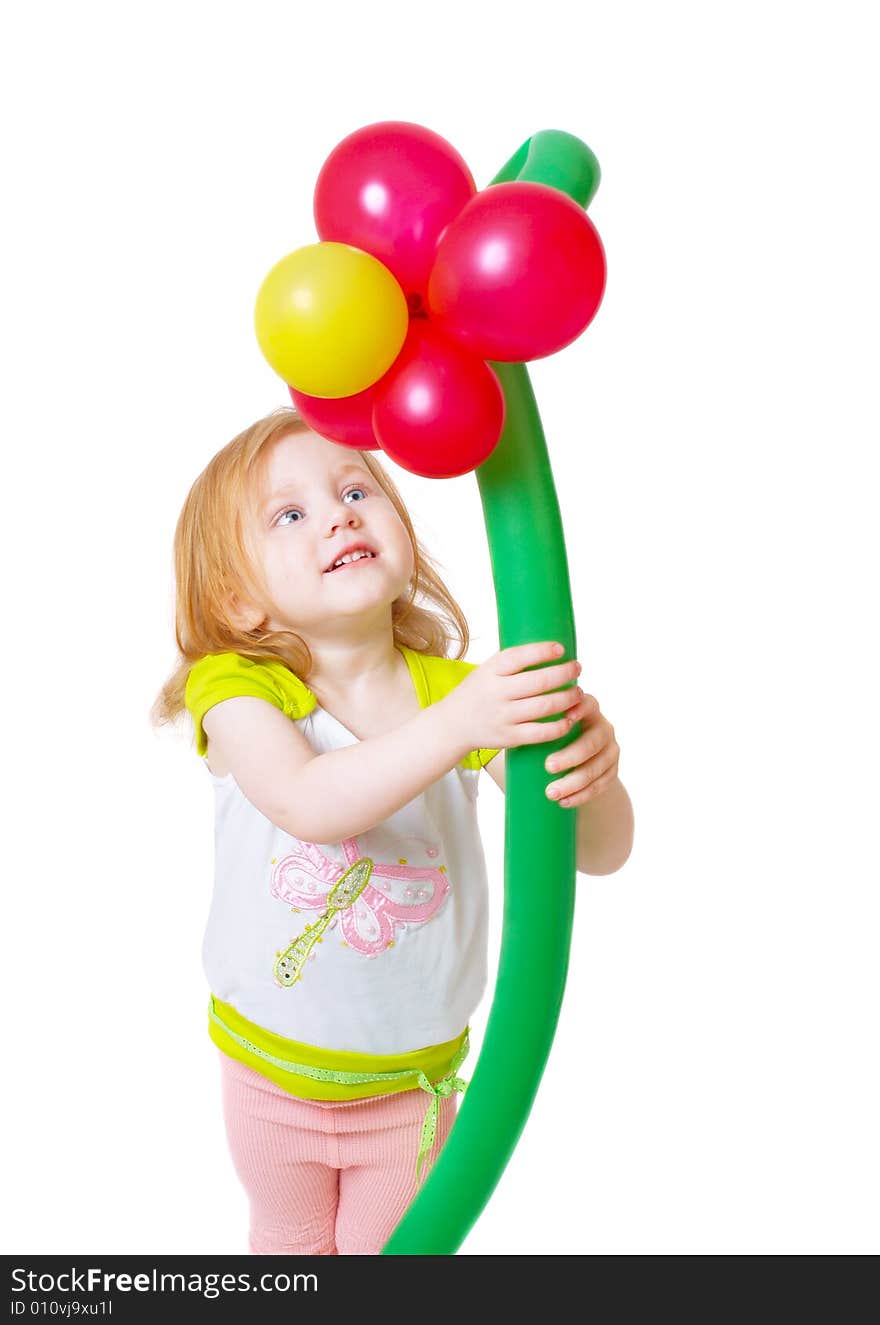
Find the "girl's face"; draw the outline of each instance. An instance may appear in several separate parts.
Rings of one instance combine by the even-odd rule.
[[[390,628],[392,602],[407,590],[415,566],[410,538],[394,506],[355,451],[311,432],[287,435],[273,445],[266,470],[265,488],[258,495],[256,547],[271,598],[268,629],[293,629],[310,643],[343,639],[375,629]],[[361,544],[373,554],[334,570],[332,565],[350,548]]]

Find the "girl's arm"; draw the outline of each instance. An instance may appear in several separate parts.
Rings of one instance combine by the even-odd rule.
[[[386,734],[317,755],[299,729],[273,704],[253,696],[238,696],[221,701],[206,712],[202,723],[211,748],[215,749],[248,801],[273,823],[303,841],[335,843],[373,828],[422,793],[427,787],[452,769],[469,751],[442,699]]]
[[[202,714],[202,729],[247,799],[269,820],[301,840],[334,844],[377,826],[456,766],[473,749],[496,749],[558,738],[570,730],[580,689],[557,689],[575,676],[576,661],[543,666],[562,646],[545,640],[504,649],[471,671],[446,695],[388,733],[318,755],[296,725],[272,702],[247,694],[220,700]],[[553,722],[542,721],[556,714],[562,714]]]

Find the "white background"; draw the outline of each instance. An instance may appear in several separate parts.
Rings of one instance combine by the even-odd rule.
[[[567,539],[583,681],[615,726],[636,815],[636,847],[618,875],[580,879],[569,984],[552,1055],[521,1143],[462,1253],[845,1253],[878,1251],[876,539],[878,231],[876,61],[868,4],[467,3],[431,5],[35,4],[3,22],[0,91],[5,132],[2,248],[6,824],[4,903],[4,1248],[19,1253],[244,1253],[247,1209],[226,1149],[199,949],[212,886],[213,791],[187,731],[152,731],[147,712],[173,661],[171,540],[191,481],[224,443],[289,396],[260,355],[251,326],[255,291],[282,255],[315,240],[311,191],[324,158],[348,132],[377,120],[409,119],[444,135],[466,159],[481,189],[526,137],[545,127],[569,130],[594,148],[604,175],[590,212],[607,250],[605,301],[587,333],[560,354],[529,367],[551,450]],[[472,626],[471,661],[498,648],[491,577],[475,478],[422,481],[388,464]],[[501,911],[503,797],[485,776],[480,801],[497,927]]]

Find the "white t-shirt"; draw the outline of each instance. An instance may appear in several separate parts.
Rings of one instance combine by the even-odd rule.
[[[487,978],[488,886],[476,805],[480,769],[497,751],[476,751],[377,827],[341,843],[307,843],[276,826],[247,801],[231,773],[221,778],[207,770],[215,789],[215,885],[203,945],[203,966],[213,994],[253,1023],[280,1036],[325,1049],[380,1055],[404,1053],[452,1040],[463,1031],[483,995]],[[258,694],[283,707],[318,754],[357,743],[357,738],[318,704],[311,692],[280,662],[255,662],[236,654],[212,655],[193,666],[187,686],[187,705],[195,721],[200,754],[208,748],[200,720],[211,704],[236,693]],[[475,664],[426,656],[402,647],[422,706],[440,699],[472,669]]]

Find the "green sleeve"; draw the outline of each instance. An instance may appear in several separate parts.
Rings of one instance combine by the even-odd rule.
[[[281,662],[272,660],[255,661],[233,652],[205,656],[192,666],[185,686],[185,703],[195,727],[197,753],[203,757],[207,752],[207,739],[202,723],[204,715],[211,707],[228,698],[239,696],[254,696],[273,704],[294,720],[306,716],[317,704],[315,696],[295,674]]]

